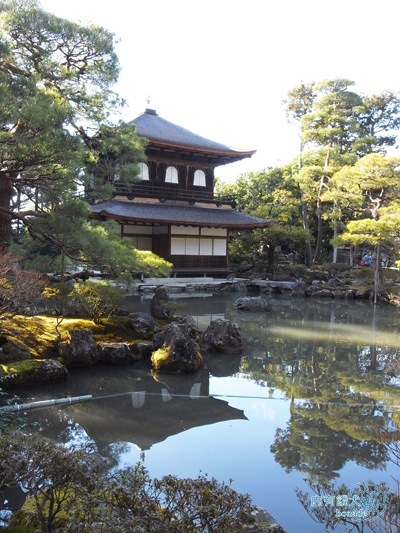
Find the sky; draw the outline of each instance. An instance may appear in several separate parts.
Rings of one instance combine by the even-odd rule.
[[[287,123],[283,101],[287,96],[288,91],[302,83],[337,78],[354,80],[356,92],[367,94],[378,93],[387,90],[398,91],[400,78],[398,67],[400,44],[398,25],[400,10],[400,0],[106,0],[41,0],[42,8],[64,18],[102,26],[113,32],[119,40],[116,49],[121,64],[121,74],[116,90],[128,103],[120,119],[132,120],[148,107],[155,109],[160,116],[197,134],[236,148],[258,151],[252,158],[217,168],[216,175],[229,182],[242,173],[285,164],[297,155],[298,143],[297,125]]]

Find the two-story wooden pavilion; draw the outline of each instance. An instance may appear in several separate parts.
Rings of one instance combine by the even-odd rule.
[[[175,274],[213,274],[226,272],[228,267],[228,240],[229,230],[242,229],[250,230],[259,227],[267,227],[272,221],[254,217],[235,211],[235,198],[214,196],[214,169],[218,166],[234,162],[252,156],[256,151],[239,151],[195,134],[162,118],[151,108],[132,121],[136,126],[137,134],[148,139],[146,151],[147,161],[140,164],[140,182],[129,186],[117,185],[115,197],[110,201],[92,206],[93,216],[104,219],[114,219],[120,224],[122,237],[130,239],[134,248],[149,250],[171,262]]]

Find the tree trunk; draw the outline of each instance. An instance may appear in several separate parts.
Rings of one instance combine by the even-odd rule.
[[[309,228],[307,212],[307,207],[304,198],[303,192],[301,190],[301,205],[302,215],[303,229],[308,232],[309,232]],[[305,260],[307,267],[311,267],[312,258],[312,254],[311,243],[309,239],[308,238],[306,239]]]
[[[338,221],[336,217],[337,207],[337,203],[335,202],[333,225],[334,223],[334,238],[336,238],[338,234]],[[334,264],[337,263],[337,253],[338,249],[336,245],[335,245],[333,249],[333,262]]]
[[[321,179],[320,184],[317,201],[317,239],[315,252],[314,256],[313,263],[315,263],[320,259],[322,248],[322,237],[323,233],[322,222],[322,204],[321,197],[323,189],[325,185],[326,177],[322,175]]]
[[[65,277],[65,255],[63,250],[61,250],[61,256],[60,275],[60,279],[61,283],[64,283]]]
[[[304,199],[304,193],[299,186],[301,195],[301,205],[303,228],[305,231],[309,232],[309,226],[307,212],[307,207],[306,203]],[[310,268],[312,261],[312,254],[311,243],[308,237],[306,241],[305,260],[306,266]],[[300,133],[300,139],[299,162],[299,173],[302,168],[302,158],[303,144],[301,138],[301,131]]]
[[[11,205],[13,190],[12,180],[2,174],[0,177],[0,208],[9,211]],[[8,249],[11,243],[11,216],[1,211],[0,212],[0,248]]]
[[[353,267],[354,261],[354,248],[353,244],[350,244],[349,259],[349,266],[352,267]]]
[[[313,261],[314,263],[318,261],[320,257],[322,249],[322,234],[323,230],[322,221],[322,203],[321,198],[324,187],[326,186],[327,176],[323,174],[321,177],[319,191],[318,190],[317,206],[318,228],[316,249]],[[329,167],[331,150],[333,146],[333,134],[330,135],[330,141],[325,161],[324,168],[324,173]]]
[[[380,298],[384,289],[383,275],[383,271],[381,261],[381,245],[379,242],[375,247],[375,257],[374,280],[374,304],[376,304]]]
[[[333,251],[333,262],[334,264],[337,263],[337,246],[334,246]],[[338,227],[336,219],[334,221],[334,237],[336,237],[338,233]]]

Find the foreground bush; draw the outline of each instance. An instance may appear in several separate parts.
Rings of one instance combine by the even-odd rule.
[[[47,289],[45,293],[45,297],[52,301],[57,316],[63,317],[67,316],[74,317],[92,319],[95,323],[100,324],[102,318],[109,317],[113,314],[122,302],[124,298],[124,294],[122,290],[114,286],[111,282],[105,281],[88,281],[84,282],[76,282],[72,290],[67,284],[61,284]]]
[[[228,485],[202,475],[195,479],[181,479],[171,475],[158,479],[151,479],[145,467],[139,463],[134,467],[112,474],[100,475],[101,459],[90,449],[68,449],[41,437],[17,432],[3,434],[0,438],[0,490],[6,486],[20,484],[27,493],[28,497],[24,505],[11,519],[12,526],[31,526],[44,533],[49,533],[54,530],[81,533],[163,532],[167,533],[184,532],[234,533],[244,531],[244,522],[248,520],[253,509],[249,497],[238,494]]]

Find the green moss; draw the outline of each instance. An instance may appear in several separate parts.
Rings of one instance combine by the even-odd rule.
[[[14,385],[19,385],[28,383],[31,379],[38,371],[41,360],[35,359],[37,360],[27,360],[15,362],[7,364],[0,364],[0,386],[4,388]]]
[[[180,360],[182,359],[173,360],[170,355],[170,347],[165,348],[163,347],[153,353],[151,359],[154,371],[167,372],[176,372],[178,373],[191,372],[195,371],[203,365],[203,359],[199,351],[196,351],[196,359],[194,362],[190,363]]]
[[[5,337],[15,339],[18,343],[22,344],[31,350],[32,357],[37,358],[49,358],[58,356],[57,347],[59,339],[56,329],[57,321],[56,317],[51,316],[39,315],[35,317],[28,317],[20,315],[1,322],[1,335]],[[132,343],[136,341],[148,340],[153,334],[151,331],[147,334],[139,336],[131,327],[132,317],[112,317],[103,320],[101,324],[95,324],[92,320],[80,319],[64,319],[58,328],[63,341],[67,338],[67,334],[70,329],[91,329],[95,342],[121,342]],[[158,326],[161,330],[166,324],[163,322],[159,321]]]
[[[163,370],[168,364],[170,357],[170,348],[160,348],[152,354],[151,359],[153,367],[156,370]]]

